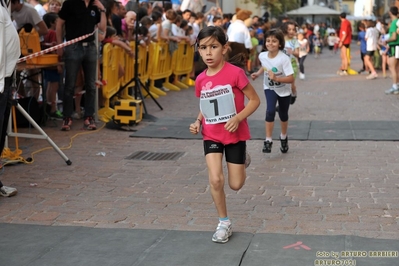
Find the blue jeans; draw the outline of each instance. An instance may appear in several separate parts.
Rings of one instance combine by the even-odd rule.
[[[96,87],[95,83],[97,74],[96,71],[98,58],[97,53],[97,49],[94,41],[87,43],[83,43],[79,42],[65,47],[64,55],[65,69],[65,84],[64,89],[63,110],[64,118],[72,116],[74,103],[74,91],[77,75],[81,66],[83,69],[84,76],[85,100],[85,112],[84,117],[93,116],[95,111],[95,103]]]

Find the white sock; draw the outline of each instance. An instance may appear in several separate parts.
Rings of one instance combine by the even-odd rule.
[[[285,135],[281,133],[280,135],[280,139],[284,140],[284,139],[288,138],[287,137],[286,133]]]
[[[268,137],[266,137],[265,141],[269,141],[272,142],[272,138]]]
[[[395,89],[399,89],[398,88],[397,84],[393,84],[393,88]]]

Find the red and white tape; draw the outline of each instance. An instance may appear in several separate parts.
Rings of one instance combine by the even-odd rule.
[[[59,49],[67,46],[85,39],[91,36],[95,33],[95,31],[93,32],[79,37],[61,44],[57,45],[52,47],[30,55],[24,57],[19,59],[16,63],[20,63],[33,58],[38,57],[47,53],[49,53]]]

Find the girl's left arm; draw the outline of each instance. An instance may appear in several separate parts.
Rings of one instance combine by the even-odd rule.
[[[234,132],[238,129],[239,123],[256,111],[260,104],[260,100],[258,95],[251,83],[248,83],[243,89],[242,91],[247,98],[248,100],[247,104],[244,109],[235,116],[228,121],[225,125],[225,129],[230,132]]]

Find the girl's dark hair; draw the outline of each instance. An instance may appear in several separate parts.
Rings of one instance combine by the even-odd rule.
[[[156,11],[161,13],[162,15],[164,11],[163,12],[163,8],[157,5],[153,7],[152,11]]]
[[[116,30],[115,28],[111,26],[107,26],[106,31],[105,38],[108,38],[114,36],[112,35],[116,35]]]
[[[180,28],[184,28],[188,25],[188,21],[183,19],[182,20],[180,26]]]
[[[285,22],[284,22],[281,27],[281,29],[283,33],[283,34],[287,34],[288,32],[288,27],[289,25],[293,25],[295,28],[297,25],[295,21],[290,20]]]
[[[142,18],[148,15],[148,13],[147,8],[143,7],[139,7],[139,8],[136,13],[137,17],[137,20],[140,21],[141,19]]]
[[[279,42],[279,50],[284,50],[285,45],[285,41],[284,34],[280,29],[271,29],[265,33],[264,40],[265,45],[266,43],[266,39],[270,37],[275,37]],[[266,48],[265,48],[266,50],[268,49]]]
[[[142,25],[141,27],[140,25],[137,31],[139,35],[147,36],[149,32],[148,28]]]
[[[228,42],[228,38],[224,31],[222,27],[214,26],[209,26],[204,28],[203,28],[198,35],[196,43],[198,47],[201,40],[208,37],[212,37],[213,38],[217,41],[223,46],[227,44]],[[239,53],[234,56],[230,58],[230,56],[227,61],[232,64],[239,67],[243,68],[246,60],[246,56],[242,53]]]
[[[143,17],[140,21],[141,25],[142,25],[147,27],[152,25],[153,23],[152,19],[150,18],[152,17],[147,16]]]
[[[50,28],[52,24],[54,24],[55,23],[57,18],[58,18],[58,15],[56,13],[52,12],[48,13],[46,13],[43,17],[43,21],[44,21],[48,29],[49,28]]]
[[[210,27],[206,27],[201,30],[197,37],[197,43],[196,41],[197,46],[199,46],[199,42],[203,39],[208,37],[212,37],[215,39],[223,46],[227,43],[228,39],[224,31],[221,27],[209,26]]]
[[[151,14],[152,21],[154,22],[160,19],[161,17],[162,19],[162,13],[161,13],[157,11],[153,11]]]

